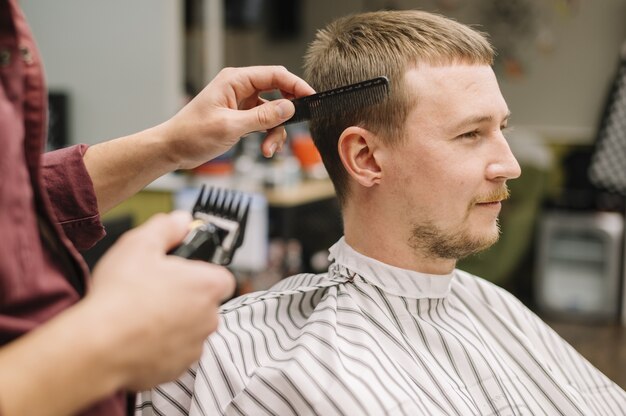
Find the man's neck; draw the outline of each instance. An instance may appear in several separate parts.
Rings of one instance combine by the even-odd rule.
[[[421,253],[410,246],[408,242],[409,237],[407,228],[400,225],[398,221],[388,220],[380,217],[380,209],[375,213],[368,213],[364,206],[354,209],[346,206],[343,213],[345,241],[356,251],[364,255],[393,266],[428,274],[449,274],[455,268],[456,260],[436,258]]]

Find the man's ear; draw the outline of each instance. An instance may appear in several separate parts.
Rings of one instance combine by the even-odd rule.
[[[344,167],[351,177],[361,185],[366,187],[370,187],[379,183],[382,176],[382,170],[376,158],[377,141],[375,135],[371,132],[365,129],[355,126],[351,126],[344,130],[338,141],[338,151]]]

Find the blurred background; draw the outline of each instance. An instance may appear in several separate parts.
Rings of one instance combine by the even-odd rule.
[[[447,15],[487,33],[499,53],[494,67],[512,114],[507,138],[523,169],[522,178],[511,182],[512,198],[506,203],[501,216],[502,238],[491,250],[460,262],[459,267],[492,281],[515,294],[612,379],[626,389],[626,291],[624,275],[624,224],[626,179],[626,0],[387,0],[137,0],[131,1],[21,0],[43,56],[50,93],[50,150],[77,143],[93,143],[139,131],[168,119],[225,66],[278,64],[301,76],[304,51],[317,30],[339,16],[362,11],[417,8]],[[239,189],[254,195],[246,240],[231,266],[239,281],[239,293],[263,289],[284,277],[299,272],[323,272],[328,265],[327,248],[342,235],[340,216],[332,188],[305,125],[290,126],[288,144],[280,155],[266,161],[259,153],[260,136],[251,135],[227,154],[196,169],[167,175],[103,217],[109,236],[85,255],[91,266],[121,233],[157,212],[191,208],[201,183]]]

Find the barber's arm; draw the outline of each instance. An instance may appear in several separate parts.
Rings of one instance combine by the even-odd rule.
[[[191,217],[188,213],[158,214],[141,226],[123,235],[99,262],[93,273],[93,284],[86,297],[38,328],[0,348],[0,412],[3,416],[18,415],[57,415],[74,414],[103,398],[123,390],[144,390],[178,376],[200,356],[204,339],[216,328],[219,303],[234,291],[234,278],[226,269],[204,262],[188,260],[165,254],[179,243],[187,232]],[[263,90],[280,89],[287,98],[308,95],[314,92],[304,81],[280,67],[255,67],[224,70],[191,102],[170,120],[152,129],[89,148],[83,159],[94,185],[100,212],[105,211],[136,192],[157,177],[173,169],[193,167],[231,148],[246,132],[267,129],[268,135],[262,146],[266,155],[273,153],[273,146],[281,146],[285,138],[283,128],[272,128],[291,116],[294,110],[288,100],[266,103],[257,95]]]
[[[268,67],[229,68],[222,70],[212,82],[171,119],[157,126],[132,135],[91,146],[84,156],[84,162],[94,185],[100,212],[105,212],[132,195],[163,174],[182,168],[186,169],[195,167],[225,152],[238,142],[240,137],[251,131],[267,130],[267,135],[262,145],[263,153],[268,157],[281,147],[286,137],[284,127],[275,127],[293,115],[294,107],[287,99],[266,102],[258,96],[262,91],[280,90],[286,99],[313,94],[314,90],[303,81],[280,66]]]

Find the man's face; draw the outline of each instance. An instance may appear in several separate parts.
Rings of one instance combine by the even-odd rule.
[[[486,248],[497,241],[499,233],[497,218],[501,208],[500,202],[507,198],[506,180],[520,176],[520,167],[510,150],[502,132],[508,121],[509,111],[499,89],[494,73],[489,66],[467,65],[437,67],[425,66],[407,71],[405,79],[406,86],[416,99],[414,108],[409,112],[405,127],[406,140],[389,151],[392,161],[384,173],[397,205],[399,218],[407,221],[407,243],[420,254],[431,258],[458,259]]]

